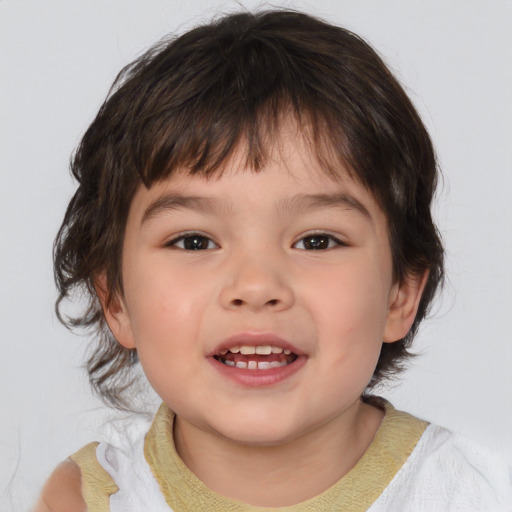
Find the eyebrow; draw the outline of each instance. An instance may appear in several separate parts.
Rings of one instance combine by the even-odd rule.
[[[331,194],[301,194],[282,200],[278,205],[278,210],[290,211],[313,210],[320,208],[327,207],[341,208],[345,210],[352,210],[361,214],[371,220],[371,215],[369,211],[361,201],[349,194],[340,192]]]
[[[182,209],[196,209],[211,213],[217,209],[216,205],[220,202],[214,198],[203,196],[186,196],[178,194],[169,194],[153,200],[143,214],[141,221],[141,225],[161,213],[169,211],[174,211]]]
[[[335,193],[333,194],[298,194],[289,198],[285,198],[278,202],[276,206],[276,210],[281,213],[291,213],[299,211],[309,211],[325,207],[341,208],[345,210],[350,210],[358,212],[364,216],[371,220],[371,216],[367,208],[357,199],[351,195],[344,193]],[[188,196],[177,194],[168,194],[154,200],[146,209],[141,220],[141,225],[161,213],[169,211],[174,211],[182,209],[194,209],[211,213],[219,209],[220,203],[226,211],[230,211],[230,204],[213,197],[203,196]]]

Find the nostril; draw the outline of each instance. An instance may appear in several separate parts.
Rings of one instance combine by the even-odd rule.
[[[278,305],[279,301],[278,299],[272,299],[265,302],[265,305],[271,306],[275,306]],[[233,299],[232,301],[232,305],[237,306],[241,306],[244,304],[244,300],[240,299]]]

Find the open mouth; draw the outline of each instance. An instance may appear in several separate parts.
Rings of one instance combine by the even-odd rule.
[[[298,355],[289,350],[281,347],[270,345],[258,345],[254,346],[244,345],[236,345],[223,350],[218,354],[213,356],[216,360],[227,366],[251,370],[266,370],[286,366],[292,363],[297,359]]]

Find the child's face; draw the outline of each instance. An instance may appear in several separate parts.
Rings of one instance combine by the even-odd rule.
[[[357,404],[373,373],[383,341],[394,341],[405,335],[415,314],[401,307],[407,303],[414,310],[417,296],[393,282],[386,218],[369,192],[360,184],[347,177],[333,181],[291,136],[260,174],[242,168],[235,158],[220,178],[209,179],[178,174],[147,189],[140,187],[133,200],[127,223],[122,268],[124,295],[121,303],[105,313],[118,342],[137,349],[142,366],[153,387],[184,423],[238,442],[254,444],[276,444],[292,440],[338,418]],[[245,352],[258,345],[261,355],[241,355],[236,346]],[[240,368],[245,363],[258,369]]]

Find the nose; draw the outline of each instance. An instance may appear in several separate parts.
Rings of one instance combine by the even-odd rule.
[[[237,262],[231,262],[226,280],[220,294],[220,302],[223,307],[230,310],[238,310],[245,309],[254,312],[263,310],[284,311],[292,306],[295,299],[293,291],[287,279],[285,267],[278,262],[278,258],[274,258],[267,256],[264,260],[260,257],[246,257],[239,258]]]

